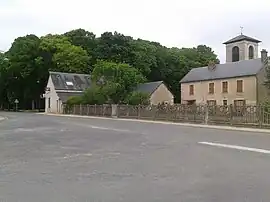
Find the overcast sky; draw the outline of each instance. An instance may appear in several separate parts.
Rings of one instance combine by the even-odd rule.
[[[32,33],[38,36],[44,35],[48,33],[63,33],[72,29],[81,28],[94,32],[97,36],[106,31],[115,31],[138,38],[159,42],[163,45],[170,47],[192,47],[201,44],[205,44],[213,48],[213,49],[223,63],[225,59],[225,49],[222,43],[240,33],[240,26],[244,27],[243,32],[244,34],[258,39],[262,41],[260,48],[265,48],[270,50],[270,0],[188,0],[88,0],[0,0],[0,22],[1,26],[0,41],[0,50],[7,50],[16,37]]]

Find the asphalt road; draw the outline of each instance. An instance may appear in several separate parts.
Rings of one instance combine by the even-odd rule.
[[[8,117],[8,120],[0,121],[0,201],[23,202],[67,202],[71,201],[90,202],[218,202],[270,202],[270,152],[270,135],[266,134],[212,129],[204,129],[171,125],[110,120],[59,117],[24,113],[0,113],[0,115]],[[235,145],[233,146],[215,146],[214,144]],[[213,145],[201,144],[201,142],[213,143]]]

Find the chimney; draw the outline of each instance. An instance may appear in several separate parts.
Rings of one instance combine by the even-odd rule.
[[[216,66],[216,65],[214,61],[210,61],[208,64],[208,70],[211,71],[215,70]]]
[[[267,53],[268,55],[268,52],[264,49],[262,49],[261,54],[261,60],[263,64],[267,59],[268,57]]]

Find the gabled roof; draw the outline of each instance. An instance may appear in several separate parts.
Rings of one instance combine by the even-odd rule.
[[[90,75],[84,74],[69,73],[57,72],[49,72],[52,79],[53,85],[54,83],[55,90],[60,90],[79,91],[84,91],[85,89],[90,87]]]
[[[228,44],[237,42],[245,40],[248,41],[258,43],[262,42],[254,38],[249,37],[245,35],[241,34],[241,35],[235,37],[223,43],[224,44]]]
[[[156,81],[154,82],[150,82],[141,84],[140,83],[137,87],[135,91],[145,93],[147,93],[151,95],[162,83],[163,85],[163,81]]]
[[[185,83],[189,82],[202,81],[210,80],[223,79],[239,77],[250,76],[255,75],[260,71],[263,66],[261,62],[261,59],[255,59],[251,60],[244,60],[236,62],[221,64],[217,64],[215,69],[211,71],[211,70],[208,69],[208,66],[204,67],[195,68],[190,71],[186,76],[184,76],[180,83]]]

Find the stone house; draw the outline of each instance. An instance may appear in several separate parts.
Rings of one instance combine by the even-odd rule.
[[[172,105],[173,103],[174,105],[174,96],[170,90],[168,88],[163,81],[158,81],[154,82],[150,82],[142,84],[139,85],[136,90],[137,91],[145,93],[148,93],[150,96],[150,104],[153,105],[157,105],[163,103]]]
[[[268,90],[264,84],[265,82],[265,63],[269,60],[266,49],[261,51],[261,58],[258,58],[258,46],[259,40],[241,34],[238,36],[224,43],[226,46],[226,63],[222,64],[215,64],[211,63],[205,67],[194,68],[180,81],[181,87],[181,103],[186,104],[205,104],[207,103],[211,105],[228,105],[232,104],[237,105],[256,105],[268,99],[269,95]]]
[[[82,95],[84,91],[91,86],[90,75],[82,74],[67,73],[57,72],[50,72],[46,90],[44,95],[45,99],[45,113],[62,113],[62,105],[67,101],[69,97],[74,96],[78,96]],[[155,105],[161,103],[173,104],[174,100],[174,96],[173,95],[166,86],[163,81],[158,81],[156,82],[151,82],[138,85],[135,91],[149,93],[150,97],[150,103]]]
[[[70,96],[79,96],[83,94],[84,90],[90,87],[90,75],[82,74],[67,73],[57,72],[49,72],[49,77],[44,97],[45,97],[45,112],[48,113],[61,113],[62,108],[62,104],[66,102]]]

